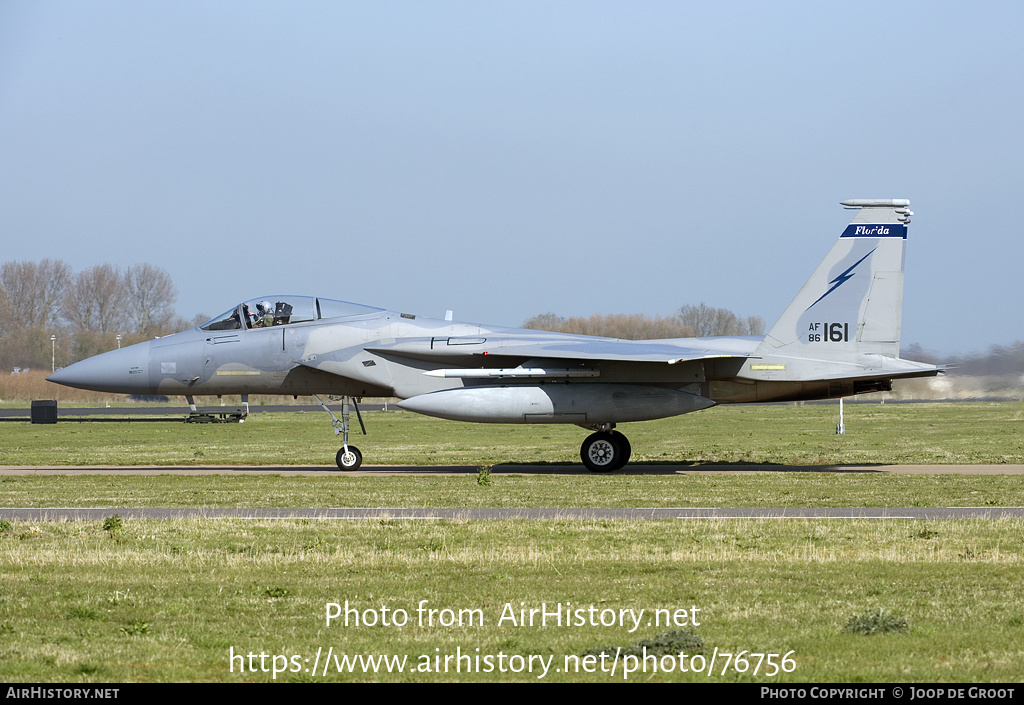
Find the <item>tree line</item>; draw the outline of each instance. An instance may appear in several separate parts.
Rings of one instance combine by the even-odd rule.
[[[137,264],[123,270],[111,264],[101,264],[76,273],[62,260],[45,259],[39,262],[11,261],[0,264],[0,309],[6,313],[0,319],[0,365],[9,370],[16,368],[49,368],[52,362],[58,366],[115,348],[120,334],[122,344],[126,345],[187,328],[192,324],[176,315],[173,308],[178,295],[170,276],[165,270],[150,264]]]
[[[624,339],[639,340],[726,335],[764,335],[766,322],[759,316],[741,317],[726,309],[712,307],[703,302],[698,305],[685,305],[669,316],[659,316],[651,317],[644,314],[621,314],[609,315],[597,314],[586,317],[562,317],[552,313],[537,315],[524,322],[524,328],[574,334],[589,335]]]

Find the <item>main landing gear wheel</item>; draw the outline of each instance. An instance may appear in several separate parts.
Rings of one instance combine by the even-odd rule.
[[[336,463],[340,470],[347,471],[354,471],[360,467],[362,460],[362,455],[358,448],[350,445],[345,448],[340,448],[336,455]]]
[[[609,431],[618,441],[622,447],[622,461],[620,465],[614,469],[617,470],[624,466],[629,460],[631,456],[631,445],[626,436],[617,430]]]
[[[616,431],[601,431],[588,436],[584,441],[581,447],[581,459],[586,468],[592,472],[602,473],[615,471],[622,468],[628,461],[631,454],[631,446],[624,435]]]

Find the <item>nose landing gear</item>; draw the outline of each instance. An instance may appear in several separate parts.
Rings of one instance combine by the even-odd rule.
[[[348,444],[350,404],[355,410],[363,435],[366,435],[366,430],[355,399],[349,396],[342,396],[342,417],[340,421],[337,417],[317,395],[313,395],[322,408],[331,415],[335,436],[341,434],[343,438],[343,445],[336,455],[336,464],[342,471],[353,471],[359,468],[362,462],[362,455],[358,448]]]

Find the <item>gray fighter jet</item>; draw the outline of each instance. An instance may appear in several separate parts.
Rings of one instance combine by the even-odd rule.
[[[593,432],[582,443],[581,458],[588,470],[605,473],[623,467],[630,457],[631,445],[615,424],[675,416],[722,404],[835,398],[891,389],[893,379],[938,375],[943,368],[899,358],[905,244],[911,212],[904,199],[855,199],[840,204],[857,212],[839,239],[767,335],[633,341],[461,323],[309,296],[267,296],[241,303],[195,329],[92,357],[56,372],[47,379],[63,385],[114,393],[185,395],[194,409],[194,395],[272,394],[341,396],[344,417],[340,420],[321,402],[344,441],[336,457],[339,468],[352,471],[362,463],[361,452],[348,442],[350,404],[362,397],[400,397],[400,408],[440,418],[488,423],[575,424]]]

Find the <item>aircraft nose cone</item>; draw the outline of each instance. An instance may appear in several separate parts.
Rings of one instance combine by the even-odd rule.
[[[101,354],[73,364],[48,376],[46,380],[66,386],[104,392],[130,394],[147,392],[149,385],[149,361],[150,343],[146,342]]]

